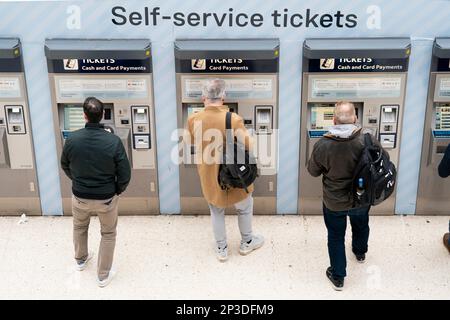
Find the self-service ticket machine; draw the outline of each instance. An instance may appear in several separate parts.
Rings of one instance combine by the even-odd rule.
[[[0,215],[16,215],[24,213],[28,215],[40,215],[41,211],[35,162],[28,101],[20,40],[16,38],[0,38]]]
[[[434,43],[430,78],[424,129],[419,186],[416,209],[416,214],[434,215],[439,214],[448,215],[450,203],[450,179],[444,179],[439,177],[438,172],[438,167],[447,147],[450,143],[450,38],[437,38]]]
[[[187,119],[190,114],[202,110],[204,106],[201,101],[202,89],[207,79],[222,78],[226,83],[226,91],[225,104],[229,107],[230,111],[238,113],[243,119],[245,126],[253,136],[255,142],[255,152],[258,159],[259,175],[255,183],[254,198],[254,214],[276,214],[277,159],[277,144],[276,133],[278,126],[278,97],[279,41],[275,39],[255,39],[221,40],[202,40],[176,40],[175,46],[177,93],[177,116],[179,128],[185,128]],[[193,162],[185,162],[180,165],[180,177],[181,211],[187,214],[208,214],[209,210],[206,202],[203,197],[196,166]],[[194,147],[190,152],[195,153]]]
[[[108,130],[120,137],[125,148],[132,167],[132,179],[127,190],[121,197],[119,208],[120,214],[157,214],[159,210],[156,158],[156,146],[152,78],[151,44],[149,40],[88,40],[50,39],[45,41],[45,46],[53,104],[54,124],[58,155],[60,156],[65,141],[72,132],[85,126],[82,105],[86,97],[93,96],[101,100],[105,106],[103,123]],[[64,214],[71,214],[71,182],[60,169]]]
[[[374,134],[389,153],[391,159],[398,168],[399,153],[407,74],[410,51],[410,40],[406,38],[376,38],[372,39],[309,39],[304,42],[303,49],[303,77],[301,119],[301,135],[299,179],[299,214],[322,214],[322,178],[314,178],[307,172],[307,163],[316,142],[327,132],[329,127],[333,125],[334,104],[343,100],[353,102],[357,110],[358,123],[365,131]],[[394,214],[395,194],[387,200],[370,211],[381,214]]]

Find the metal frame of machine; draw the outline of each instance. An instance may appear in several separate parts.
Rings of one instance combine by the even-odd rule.
[[[399,160],[399,152],[409,58],[411,47],[409,38],[335,38],[333,39],[306,39],[303,45],[303,70],[301,118],[301,138],[299,172],[299,199],[298,214],[322,214],[322,186],[321,179],[311,177],[307,171],[307,162],[315,144],[327,131],[327,127],[332,125],[332,117],[325,118],[321,113],[320,106],[327,107],[323,110],[333,109],[336,101],[345,100],[355,103],[358,115],[358,121],[365,131],[371,132],[379,139],[384,148],[388,150],[391,158],[398,168]],[[387,200],[370,211],[376,214],[385,214],[394,213],[395,199],[395,194]],[[317,108],[317,115],[311,112],[313,107]],[[319,125],[312,124],[312,120],[319,120]]]
[[[0,182],[0,215],[19,215],[24,213],[28,215],[42,215],[39,193],[30,116],[21,45],[19,38],[0,38]]]
[[[245,127],[256,135],[264,135],[271,138],[276,137],[275,131],[278,127],[278,83],[279,61],[279,39],[273,39],[196,39],[183,40],[175,40],[178,128],[184,128],[189,112],[189,106],[201,104],[201,95],[202,81],[209,78],[223,78],[227,83],[227,96],[224,103],[234,107],[234,111],[243,116]],[[260,176],[255,183],[254,198],[254,214],[276,214],[277,154],[272,154],[270,164],[260,166]],[[209,209],[206,202],[203,198],[196,166],[192,164],[180,164],[180,175],[181,213],[188,214],[209,214]],[[269,139],[269,143],[277,143],[276,139]]]
[[[132,166],[132,179],[126,192],[121,196],[119,214],[159,214],[159,208],[155,122],[153,96],[151,45],[149,40],[143,39],[47,39],[45,45],[52,98],[56,141],[58,156],[60,156],[64,142],[72,130],[84,127],[81,106],[87,96],[95,96],[105,103],[105,117],[102,122],[121,138]],[[71,214],[71,182],[60,169],[64,214]],[[74,125],[67,126],[68,122]]]

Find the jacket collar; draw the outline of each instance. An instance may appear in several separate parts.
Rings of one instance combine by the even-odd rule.
[[[89,123],[89,122],[85,124],[85,128],[90,129],[104,129],[104,124],[98,123]]]
[[[342,141],[351,140],[360,135],[362,128],[358,127],[360,128],[355,129],[349,137],[345,138],[339,137],[334,135],[329,132],[328,133],[324,135],[324,137],[332,139],[338,141]]]
[[[207,105],[209,106],[205,106],[205,110],[208,111],[208,110],[213,111],[228,111],[228,106],[224,105]]]

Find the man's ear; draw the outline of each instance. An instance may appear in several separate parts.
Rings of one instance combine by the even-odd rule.
[[[206,100],[206,98],[202,96],[201,99],[201,100],[204,104]]]
[[[337,125],[336,120],[336,119],[333,115],[333,124],[336,125]]]
[[[87,115],[84,113],[83,113],[85,121],[88,122],[89,122]]]

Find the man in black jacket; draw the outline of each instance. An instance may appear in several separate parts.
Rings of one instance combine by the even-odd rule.
[[[353,208],[353,197],[351,192],[354,172],[364,147],[364,137],[360,128],[355,125],[357,119],[354,105],[349,102],[338,102],[335,107],[334,118],[334,126],[329,128],[329,132],[314,145],[313,151],[308,163],[308,172],[315,177],[323,175],[323,210],[325,222],[328,232],[328,249],[331,266],[327,269],[326,274],[335,290],[343,290],[346,273],[345,234],[347,225],[347,216],[349,216],[352,228],[352,249],[358,262],[363,263],[368,250],[369,228],[369,213],[370,207]],[[381,148],[380,144],[376,138],[372,136],[372,142]]]
[[[446,178],[450,176],[450,145],[449,145],[446,150],[445,154],[439,165],[438,170],[439,176],[443,178]],[[449,223],[449,233],[444,234],[443,241],[444,245],[450,253],[450,220]]]
[[[89,97],[84,102],[83,109],[86,122],[86,127],[72,133],[65,143],[61,158],[61,166],[65,173],[72,181],[72,207],[74,222],[74,237],[75,257],[77,264],[77,269],[81,271],[85,269],[92,255],[88,250],[88,231],[91,214],[97,214],[100,221],[102,237],[98,257],[98,286],[103,287],[110,283],[115,272],[111,270],[116,240],[118,213],[118,196],[125,191],[130,181],[131,175],[130,165],[123,145],[119,137],[105,130],[104,126],[100,123],[104,114],[104,107],[102,102],[95,98]]]

